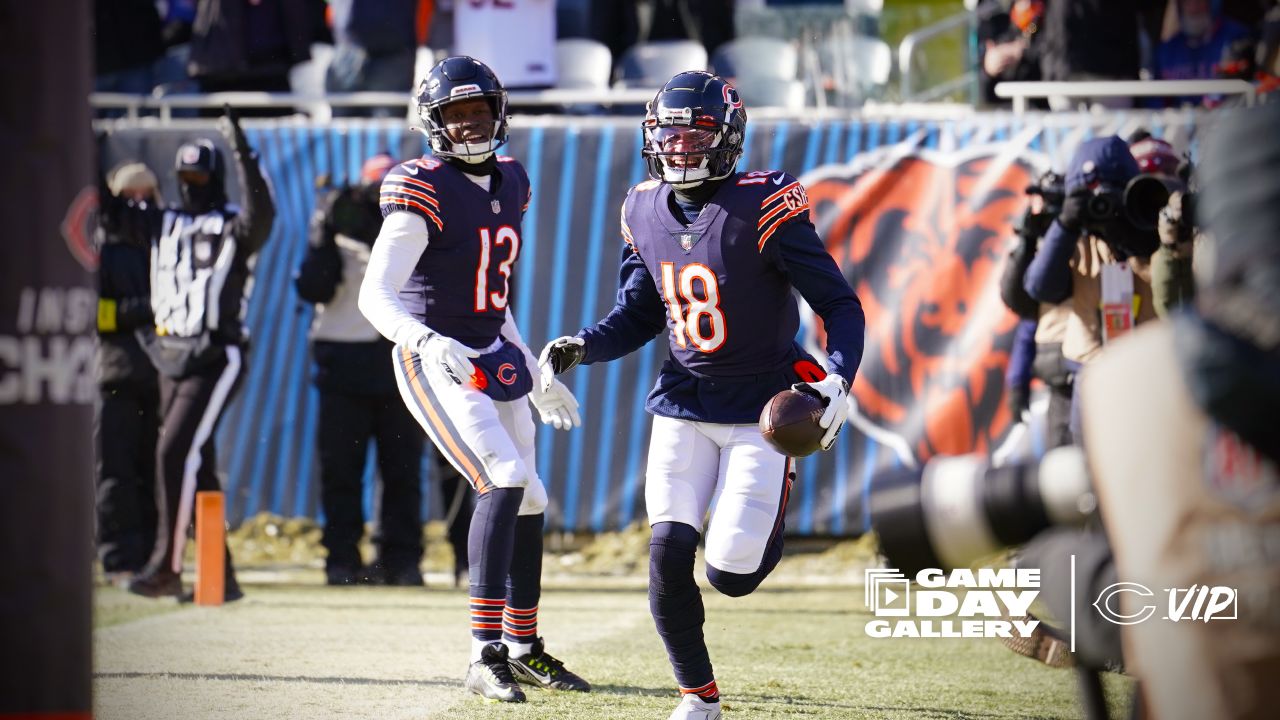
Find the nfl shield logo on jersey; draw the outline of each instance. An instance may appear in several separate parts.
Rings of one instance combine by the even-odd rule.
[[[500,202],[496,199],[491,200],[491,209],[494,214],[500,214]]]
[[[678,234],[678,239],[681,247],[686,251],[690,250],[694,244],[696,244],[699,239],[699,235],[695,233],[686,232]]]

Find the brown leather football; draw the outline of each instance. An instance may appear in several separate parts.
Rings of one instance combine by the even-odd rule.
[[[788,389],[777,394],[766,403],[759,418],[759,427],[763,437],[769,444],[781,453],[791,457],[805,457],[819,450],[821,439],[825,431],[817,424],[824,411],[822,400],[814,394]]]

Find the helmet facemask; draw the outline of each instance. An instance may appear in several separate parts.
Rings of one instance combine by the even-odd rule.
[[[706,182],[720,180],[732,175],[742,154],[745,136],[746,116],[736,90],[719,78],[704,72],[690,72],[676,75],[648,105],[642,129],[643,137],[642,151],[650,177],[680,189],[689,189]]]
[[[646,148],[657,161],[661,170],[663,180],[680,188],[691,187],[711,178],[712,157],[724,154],[722,150],[717,150],[723,139],[723,133],[717,129],[692,126],[677,125],[671,126],[646,128]]]
[[[505,93],[499,96],[493,93],[475,93],[449,98],[439,102],[419,105],[419,113],[426,127],[433,154],[442,157],[454,157],[469,163],[481,163],[493,156],[497,148],[505,143],[507,134]]]

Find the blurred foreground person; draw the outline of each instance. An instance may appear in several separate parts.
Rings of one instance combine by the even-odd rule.
[[[1122,593],[1120,613],[1140,613],[1148,603],[1163,604],[1165,588],[1208,588],[1231,607],[1218,608],[1218,619],[1174,622],[1158,617],[1121,627],[1126,670],[1140,679],[1140,694],[1149,718],[1273,718],[1280,699],[1280,482],[1280,308],[1280,133],[1280,104],[1223,115],[1205,140],[1200,168],[1199,218],[1208,232],[1197,252],[1205,255],[1197,266],[1197,294],[1193,308],[1138,330],[1109,346],[1083,374],[1081,389],[1084,434],[1094,481],[1119,578],[1156,590],[1155,598]]]

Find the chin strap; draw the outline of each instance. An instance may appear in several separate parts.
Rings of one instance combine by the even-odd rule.
[[[442,157],[443,160],[457,169],[465,173],[476,176],[485,176],[492,175],[496,170],[497,163],[496,155],[491,153],[482,160],[473,162],[457,156],[446,156]]]
[[[690,185],[680,184],[671,184],[678,200],[687,203],[705,204],[728,178],[720,178],[712,180],[704,180]]]

